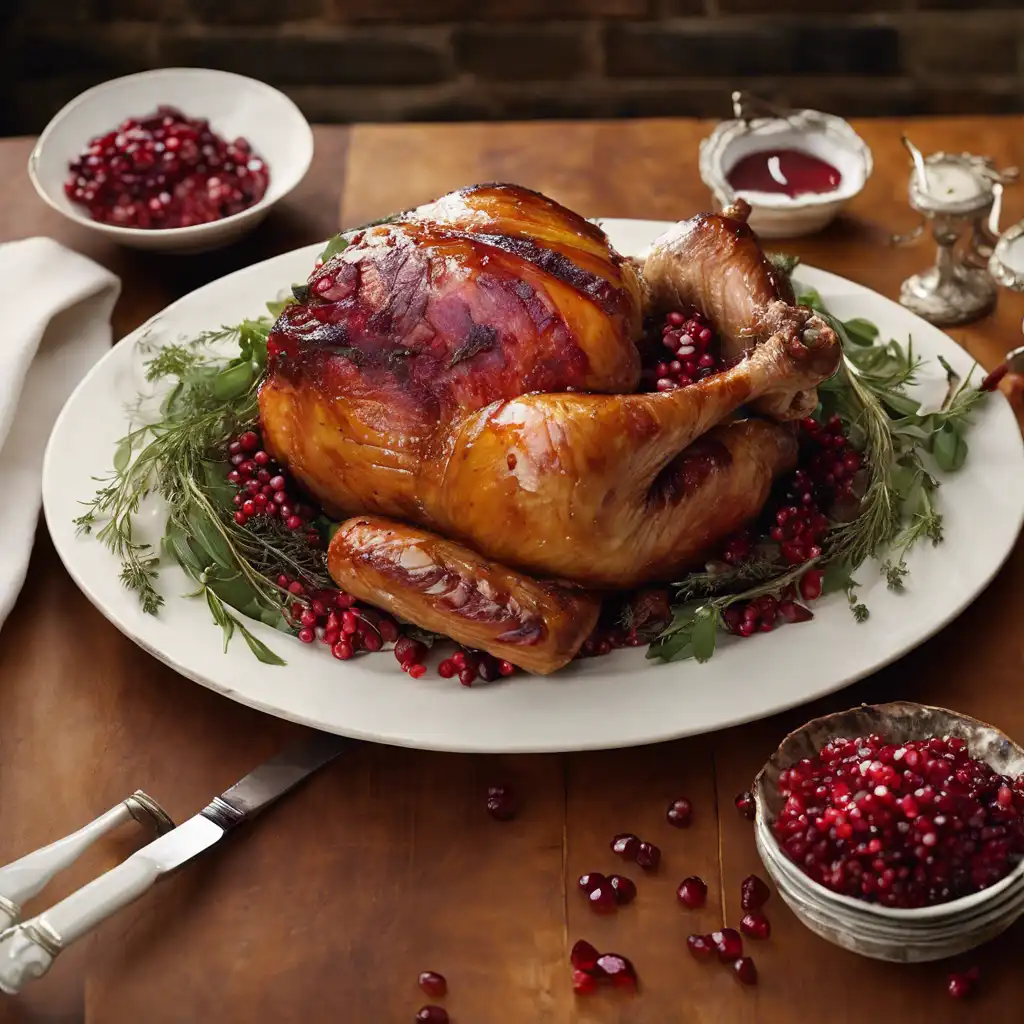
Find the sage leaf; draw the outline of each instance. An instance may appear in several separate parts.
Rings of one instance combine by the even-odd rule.
[[[132,452],[132,444],[130,438],[124,437],[118,445],[113,458],[113,467],[119,476],[126,470],[130,461]]]
[[[704,605],[697,610],[694,617],[694,624],[691,634],[691,639],[693,646],[693,655],[697,661],[703,663],[710,659],[714,654],[719,617],[718,610],[711,605]]]
[[[208,564],[215,564],[231,573],[238,572],[238,567],[230,547],[220,530],[219,525],[212,522],[204,509],[194,501],[188,506],[185,517],[188,526],[192,534],[191,541],[199,547],[201,554],[208,556]]]
[[[810,288],[796,296],[796,301],[797,305],[806,307],[818,312],[825,312],[824,304],[819,292],[816,289]]]
[[[962,434],[953,423],[946,422],[935,435],[932,453],[940,469],[946,472],[954,472],[962,467],[968,454],[968,445]]]
[[[220,401],[229,401],[242,395],[251,387],[255,377],[254,367],[251,361],[246,361],[238,364],[229,366],[219,372],[213,380],[212,389],[213,397]]]
[[[873,346],[879,336],[879,330],[877,326],[868,320],[859,317],[842,322],[850,341],[859,346]]]
[[[284,666],[288,663],[251,633],[241,623],[237,623],[238,629],[252,652],[261,663],[277,666]]]
[[[339,233],[330,240],[321,254],[321,261],[325,264],[342,252],[348,247],[349,241],[344,235]]]

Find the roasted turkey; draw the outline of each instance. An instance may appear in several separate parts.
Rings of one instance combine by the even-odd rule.
[[[601,229],[540,194],[509,184],[464,188],[385,224],[358,232],[343,251],[312,272],[305,301],[286,307],[269,336],[270,363],[258,402],[267,447],[330,513],[345,520],[328,550],[329,570],[339,586],[406,619],[539,673],[553,671],[573,657],[597,620],[600,592],[673,579],[702,562],[721,538],[760,513],[774,478],[795,465],[797,442],[787,421],[806,415],[817,403],[815,387],[836,370],[841,353],[835,333],[811,311],[794,305],[789,280],[774,271],[738,208],[685,220],[656,241],[642,265],[616,254]],[[661,393],[639,393],[643,321],[684,305],[696,306],[714,322],[728,367],[690,386]]]

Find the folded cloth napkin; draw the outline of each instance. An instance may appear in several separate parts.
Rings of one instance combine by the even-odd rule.
[[[3,311],[3,325],[0,337],[0,477],[8,494],[17,495],[17,499],[0,503],[0,626],[5,620],[24,582],[36,529],[42,494],[41,472],[45,446],[57,416],[75,386],[111,345],[111,312],[120,290],[120,280],[97,264],[47,238],[32,238],[0,245],[0,307]]]

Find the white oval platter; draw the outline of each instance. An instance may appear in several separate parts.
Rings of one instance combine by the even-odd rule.
[[[310,246],[233,273],[186,296],[115,346],[78,386],[54,427],[44,467],[44,509],[53,541],[70,574],[92,602],[123,633],[184,676],[252,707],[324,730],[385,743],[451,751],[508,752],[562,751],[635,745],[706,732],[772,714],[839,689],[892,662],[948,624],[990,581],[1014,546],[1024,515],[1024,444],[1008,402],[997,392],[981,409],[969,437],[970,454],[964,469],[943,479],[939,497],[946,537],[940,546],[921,545],[910,554],[906,592],[889,592],[874,565],[860,569],[861,597],[872,613],[866,623],[856,624],[841,592],[816,602],[814,621],[745,640],[723,637],[711,662],[662,665],[646,661],[642,648],[580,662],[548,678],[517,675],[497,683],[465,688],[430,671],[418,681],[402,673],[392,656],[362,657],[340,663],[320,644],[310,646],[256,622],[249,627],[288,662],[286,668],[260,664],[238,637],[224,654],[221,631],[211,622],[205,602],[185,598],[189,581],[175,565],[162,567],[158,584],[166,602],[157,616],[143,613],[135,596],[120,585],[118,560],[96,540],[78,535],[72,522],[108,468],[140,384],[138,342],[142,336],[168,341],[261,314],[265,303],[308,275],[320,246]],[[877,293],[829,273],[800,266],[797,281],[820,291],[829,309],[842,318],[863,317],[878,324],[884,337],[913,338],[915,350],[927,359],[932,390],[943,386],[938,354],[964,375],[973,362],[948,336]],[[603,220],[602,224],[620,253],[639,254],[668,224],[653,221]],[[162,525],[158,507],[146,510],[155,537]]]

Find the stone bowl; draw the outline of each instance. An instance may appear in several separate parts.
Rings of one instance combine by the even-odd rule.
[[[891,908],[835,893],[813,880],[785,856],[770,827],[784,802],[777,789],[779,773],[801,759],[815,754],[832,738],[877,733],[896,743],[938,735],[963,738],[971,756],[985,761],[999,773],[1014,776],[1024,773],[1024,749],[995,728],[970,717],[945,709],[906,702],[863,706],[813,720],[787,736],[755,780],[754,794],[756,805],[755,838],[759,855],[781,896],[802,923],[826,940],[863,956],[894,962],[921,962],[951,957],[983,944],[1008,928],[1024,911],[1024,860],[1017,864],[1006,877],[985,890],[938,905],[912,909]]]

